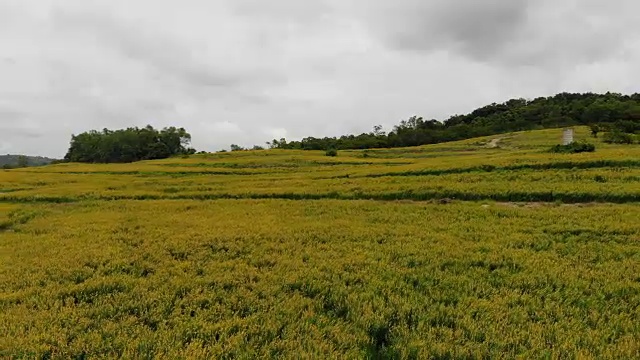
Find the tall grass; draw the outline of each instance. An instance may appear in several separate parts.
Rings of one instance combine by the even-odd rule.
[[[409,149],[380,149],[364,152],[343,150],[335,161],[320,152],[268,151],[210,154],[131,164],[65,164],[22,170],[0,171],[0,358],[78,359],[83,358],[200,358],[274,358],[467,359],[519,358],[640,359],[638,308],[640,297],[640,148],[598,143],[598,151],[591,154],[551,154],[546,150],[560,139],[554,131],[512,133],[501,140],[499,149],[487,149],[485,138]],[[589,133],[578,129],[578,138]]]
[[[0,249],[0,320],[3,335],[0,339],[0,357],[74,358],[83,357],[170,358],[281,357],[364,358],[501,358],[572,357],[633,359],[640,354],[636,305],[640,302],[640,231],[637,205],[541,206],[514,206],[491,203],[460,202],[444,205],[419,203],[319,200],[229,200],[207,201],[129,201],[18,205],[22,214],[39,214],[1,236]]]

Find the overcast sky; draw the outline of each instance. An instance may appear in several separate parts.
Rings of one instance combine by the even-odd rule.
[[[413,115],[442,120],[453,114],[467,112],[479,106],[516,97],[533,98],[563,92],[640,92],[640,4],[632,0],[187,0],[0,0],[0,152],[62,157],[67,150],[71,134],[96,129],[151,125],[159,127],[172,125],[185,127],[193,136],[193,145],[199,150],[215,151],[232,143],[248,146],[276,138],[299,139],[306,136],[330,136],[369,131],[378,123],[388,129],[401,120]]]

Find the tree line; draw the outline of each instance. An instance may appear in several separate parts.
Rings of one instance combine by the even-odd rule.
[[[434,119],[426,119],[416,116],[402,121],[388,133],[382,131],[382,126],[375,126],[372,132],[358,135],[345,135],[338,137],[307,137],[299,141],[276,140],[266,143],[272,148],[313,150],[386,148],[415,146],[467,139],[482,136],[487,136],[510,132],[581,125],[591,126],[595,136],[600,132],[607,132],[605,139],[611,142],[634,142],[632,134],[640,132],[640,94],[624,95],[613,93],[600,94],[588,93],[561,93],[551,97],[540,97],[532,100],[522,99],[512,99],[500,104],[494,103],[477,109],[466,115],[455,115],[442,122]]]
[[[187,155],[195,153],[194,149],[189,147],[191,140],[191,135],[183,128],[170,127],[158,130],[149,125],[143,128],[131,127],[126,129],[116,130],[105,129],[101,131],[93,130],[76,135],[72,135],[70,147],[64,159],[68,162],[107,163],[123,163],[144,160],[162,159],[178,155]]]
[[[445,142],[517,131],[584,125],[590,126],[593,135],[597,137],[599,133],[604,133],[603,141],[618,143],[632,143],[638,140],[636,133],[640,132],[640,94],[624,95],[613,93],[600,94],[588,93],[561,93],[551,97],[542,97],[531,100],[523,99],[512,99],[500,104],[494,103],[477,109],[468,114],[452,116],[443,121],[415,116],[402,121],[387,133],[378,124],[371,132],[358,135],[345,135],[338,137],[307,137],[299,141],[275,140],[266,143],[272,149],[331,150],[406,147]],[[183,128],[170,127],[159,130],[149,125],[143,128],[134,127],[118,130],[89,131],[72,136],[69,150],[64,158],[64,162],[120,163],[167,158],[173,156],[195,154],[195,150],[190,147],[191,135]],[[231,145],[231,151],[247,150],[237,145]],[[254,146],[252,150],[262,150],[261,146]]]
[[[54,159],[38,156],[12,155],[9,154],[5,155],[0,155],[0,168],[5,169],[22,168],[34,166],[41,166],[46,165],[51,163],[56,160]]]

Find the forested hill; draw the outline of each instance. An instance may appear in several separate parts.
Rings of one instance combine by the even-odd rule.
[[[459,140],[508,132],[580,125],[589,125],[596,131],[613,131],[630,134],[640,131],[640,94],[624,95],[613,93],[600,94],[588,93],[561,93],[551,97],[542,97],[531,100],[521,99],[513,99],[501,104],[491,104],[477,109],[466,115],[454,115],[444,121],[426,120],[421,117],[415,117],[402,121],[388,133],[383,132],[381,126],[374,127],[374,131],[357,135],[345,135],[338,138],[321,138],[307,137],[300,141],[273,140],[271,146],[275,148],[317,150],[332,148],[339,149],[358,149],[414,146]]]
[[[46,165],[56,160],[50,158],[35,156],[11,155],[0,155],[0,167],[8,168],[13,167],[39,166]]]

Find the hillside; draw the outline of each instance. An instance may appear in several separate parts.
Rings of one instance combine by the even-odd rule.
[[[640,147],[633,145],[609,145],[590,137],[588,127],[578,127],[575,140],[586,140],[597,144],[599,150],[590,154],[565,155],[548,153],[549,148],[560,141],[561,129],[526,132],[411,148],[341,151],[338,157],[332,158],[319,151],[272,150],[192,155],[188,159],[176,158],[154,161],[144,161],[133,164],[81,164],[71,163],[13,172],[4,175],[4,198],[14,201],[46,201],[69,202],[88,199],[102,200],[119,199],[160,199],[277,198],[307,199],[326,198],[349,199],[425,200],[445,197],[472,200],[521,201],[611,201],[622,202],[638,200],[637,183],[631,180],[640,162]],[[21,179],[40,179],[48,185],[25,187]],[[607,183],[594,182],[592,177],[603,172],[611,177]],[[548,170],[546,180],[540,182],[541,170]]]
[[[345,135],[338,137],[307,137],[299,141],[273,140],[270,146],[283,149],[322,150],[331,148],[347,149],[391,148],[434,144],[483,136],[492,136],[515,131],[550,129],[569,126],[590,126],[594,131],[606,133],[608,141],[618,143],[639,141],[634,134],[640,132],[640,94],[625,95],[613,93],[600,94],[588,93],[561,93],[554,96],[531,99],[512,99],[499,104],[495,103],[484,106],[462,115],[453,115],[442,121],[415,116],[402,121],[387,133],[383,131],[381,126],[375,126],[373,132],[356,135]]]
[[[589,127],[576,127],[576,138],[596,144],[595,153],[553,154],[547,150],[561,140],[561,129],[526,131],[416,147],[338,151],[338,157],[325,157],[325,152],[279,149],[195,155],[127,164],[62,164],[0,172],[0,324],[7,324],[0,339],[0,357],[74,358],[83,357],[165,358],[571,358],[576,357],[630,359],[639,357],[637,310],[640,295],[640,146],[608,144],[591,137]]]
[[[21,162],[20,158],[22,157],[26,158],[27,162],[27,166],[40,166],[49,164],[56,160],[49,158],[36,156],[32,156],[12,155],[6,154],[8,155],[0,155],[0,167],[7,165],[12,167],[19,166]]]

